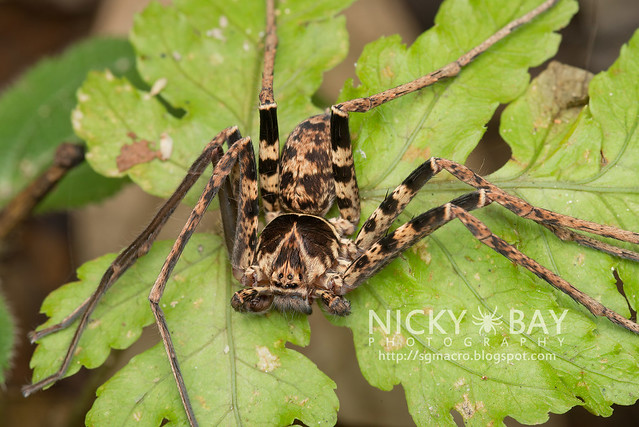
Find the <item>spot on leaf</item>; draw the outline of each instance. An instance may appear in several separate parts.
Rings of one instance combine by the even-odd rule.
[[[477,401],[476,403],[472,403],[469,399],[468,394],[463,394],[463,402],[457,403],[454,408],[460,413],[465,420],[473,417],[478,410],[482,410],[484,407],[484,403],[481,401]]]
[[[390,352],[398,350],[404,347],[406,343],[406,338],[400,333],[396,333],[390,336],[385,335],[380,344],[384,349],[385,351]]]
[[[281,366],[280,360],[277,356],[273,355],[267,347],[263,346],[256,346],[256,351],[258,358],[257,368],[264,372],[271,372]]]
[[[163,160],[166,160],[162,154],[161,150],[152,150],[150,147],[151,142],[147,140],[138,140],[129,145],[124,145],[121,147],[120,154],[115,161],[120,172],[126,171],[136,165],[149,162],[156,158]]]

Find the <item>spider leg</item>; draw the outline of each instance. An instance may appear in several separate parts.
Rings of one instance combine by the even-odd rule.
[[[334,284],[333,289],[336,295],[343,295],[357,287],[391,261],[397,256],[420,240],[455,218],[450,213],[450,205],[458,206],[468,211],[484,207],[491,203],[482,189],[459,197],[446,204],[433,208],[422,214],[415,217],[393,231],[380,238],[368,248],[346,268],[342,276],[342,282]]]
[[[55,373],[40,381],[22,388],[23,395],[27,396],[54,383],[63,377],[70,364],[83,332],[87,325],[90,317],[100,299],[116,280],[140,257],[147,253],[159,232],[189,190],[197,180],[212,160],[215,164],[221,155],[221,147],[224,141],[239,135],[236,126],[226,129],[216,136],[204,149],[198,158],[193,164],[173,195],[165,202],[145,229],[128,247],[121,252],[107,269],[94,293],[60,323],[41,330],[30,333],[30,338],[32,342],[52,333],[67,327],[79,317],[79,322],[60,367]]]
[[[470,210],[483,207],[491,203],[484,189],[462,196],[444,205],[432,209],[416,217],[376,242],[348,267],[342,276],[343,283],[335,289],[336,293],[342,295],[356,287],[399,254],[427,235],[454,219],[458,218],[480,242],[485,244],[515,263],[524,267],[553,286],[565,293],[597,316],[603,316],[635,333],[639,333],[639,324],[625,318],[576,288],[559,276],[515,248],[491,232],[486,225],[470,214]]]
[[[366,249],[381,237],[425,183],[442,170],[446,170],[461,181],[478,189],[485,190],[485,197],[503,206],[517,215],[534,221],[546,227],[561,239],[567,241],[573,241],[585,246],[627,259],[639,261],[639,253],[628,250],[579,234],[568,227],[632,243],[639,243],[639,233],[636,233],[575,218],[532,206],[523,200],[506,193],[498,187],[481,177],[465,166],[445,159],[437,158],[431,158],[416,169],[389,195],[385,199],[362,226],[355,242],[358,247]]]
[[[210,203],[230,173],[236,161],[240,162],[240,186],[242,190],[238,210],[238,218],[237,225],[238,235],[233,252],[233,266],[247,264],[252,258],[257,231],[257,184],[254,154],[250,138],[243,138],[231,146],[218,162],[208,183],[173,246],[149,295],[149,301],[159,329],[189,422],[193,427],[197,424],[180,369],[175,350],[164,314],[159,303],[165,289],[166,283],[184,248],[195,230]]]
[[[511,33],[518,27],[529,22],[533,19],[553,6],[558,0],[547,0],[536,8],[516,20],[512,21],[492,35],[484,41],[454,61],[439,69],[417,79],[407,83],[364,98],[359,98],[343,102],[332,107],[333,111],[337,110],[344,113],[351,112],[365,112],[394,99],[399,97],[416,91],[433,84],[443,79],[456,76],[464,66],[468,65],[474,59],[493,45]]]
[[[236,163],[228,177],[224,181],[218,192],[219,207],[222,224],[223,233],[229,259],[231,259],[235,242],[236,223],[238,214],[238,207],[235,195],[238,194],[239,170],[237,163]],[[240,132],[236,132],[227,141],[228,149],[241,138]],[[212,163],[213,169],[219,159],[216,158]]]
[[[428,160],[418,167],[391,193],[387,193],[385,199],[380,205],[369,217],[361,228],[355,241],[357,247],[363,249],[367,249],[385,234],[391,225],[401,213],[417,193],[437,172],[432,166],[430,162]]]
[[[246,149],[240,154],[239,162],[240,176],[239,180],[238,203],[236,227],[234,234],[234,242],[233,251],[231,257],[231,263],[237,279],[237,272],[243,272],[252,264],[255,253],[257,244],[257,238],[259,207],[257,173],[252,143],[249,142]]]
[[[333,172],[337,202],[340,212],[340,218],[333,222],[343,234],[353,234],[359,221],[360,211],[360,200],[353,162],[351,143],[348,124],[349,112],[365,112],[406,94],[411,93],[433,84],[445,78],[456,76],[461,70],[475,58],[520,26],[530,21],[554,5],[557,0],[548,0],[522,17],[511,22],[495,33],[479,45],[475,47],[454,61],[435,71],[410,82],[364,98],[358,98],[340,103],[331,107],[331,117],[330,121],[332,150]]]
[[[479,220],[460,207],[451,204],[450,209],[453,216],[458,218],[478,240],[515,263],[526,268],[537,276],[568,295],[576,301],[584,306],[595,316],[603,316],[631,331],[639,334],[639,324],[634,322],[607,308],[599,302],[573,286],[562,278],[523,253],[491,232],[489,228]]]
[[[579,234],[567,228],[570,228],[630,243],[639,244],[639,233],[623,230],[612,226],[604,225],[560,214],[541,208],[535,207],[521,199],[507,193],[478,175],[465,166],[449,160],[438,158],[430,158],[435,174],[444,169],[461,181],[478,189],[484,189],[488,198],[523,218],[529,219],[543,225],[563,240],[573,240],[580,244],[621,257],[639,261],[639,253],[623,249]]]
[[[334,223],[342,235],[349,235],[354,232],[359,222],[360,214],[360,203],[359,192],[355,172],[349,128],[348,113],[340,110],[335,106],[331,107],[330,127],[330,131],[332,155],[332,165],[335,188],[336,200],[340,213],[340,218]]]
[[[278,41],[276,31],[274,4],[273,0],[267,0],[266,4],[267,12],[267,18],[264,57],[264,66],[262,78],[262,88],[259,96],[260,104],[259,108],[260,118],[259,172],[261,192],[264,208],[268,216],[276,216],[281,207],[278,199],[279,189],[279,136],[277,116],[277,105],[274,100],[273,87],[273,78],[275,54]],[[273,218],[267,218],[267,223]]]
[[[618,257],[636,261],[639,261],[639,253],[615,246],[581,234],[569,229],[552,225],[545,223],[539,223],[551,231],[562,240],[567,241],[573,241],[583,246],[589,247]]]

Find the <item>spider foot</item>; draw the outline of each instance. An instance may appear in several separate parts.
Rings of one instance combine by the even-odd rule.
[[[340,316],[345,316],[349,315],[351,310],[351,306],[349,301],[342,297],[336,296],[327,306],[329,313]]]
[[[64,329],[69,325],[65,322],[62,322],[44,329],[31,331],[27,333],[30,343],[34,344],[35,343],[42,338],[49,335]]]
[[[271,307],[273,300],[273,295],[261,295],[259,291],[253,288],[245,289],[235,292],[231,300],[231,305],[237,312],[253,312],[255,313],[267,311]]]
[[[321,290],[316,292],[318,297],[319,297],[329,313],[340,316],[345,316],[350,314],[351,306],[349,301],[343,297],[335,294],[329,291]]]

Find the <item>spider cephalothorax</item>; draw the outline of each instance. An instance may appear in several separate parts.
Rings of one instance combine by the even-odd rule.
[[[312,215],[288,213],[278,216],[265,227],[260,236],[253,264],[241,275],[235,275],[247,289],[236,292],[232,300],[233,307],[238,311],[263,312],[273,307],[281,311],[293,311],[310,314],[312,310],[312,305],[316,298],[321,298],[330,313],[346,316],[350,310],[350,305],[346,300],[334,294],[335,282],[340,266],[353,260],[348,250],[353,247],[350,241],[341,238],[334,226],[324,218]]]

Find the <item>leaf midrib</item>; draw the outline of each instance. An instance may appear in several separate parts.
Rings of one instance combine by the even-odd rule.
[[[225,304],[225,318],[226,328],[225,328],[229,349],[228,355],[229,363],[230,390],[232,406],[232,410],[235,418],[236,425],[240,426],[244,425],[239,413],[237,379],[238,373],[236,363],[236,351],[233,330],[233,325],[231,308],[230,304]],[[226,301],[230,301],[232,296],[234,279],[227,265],[226,258],[226,254],[222,254],[225,260],[217,265],[223,266],[222,269],[226,278]]]

